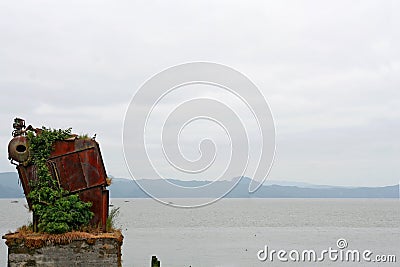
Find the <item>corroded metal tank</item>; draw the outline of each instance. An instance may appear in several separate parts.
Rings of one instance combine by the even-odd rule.
[[[11,160],[16,161],[22,163],[27,162],[29,159],[29,152],[27,142],[27,140],[25,136],[15,136],[9,143],[8,147],[9,157]]]
[[[109,192],[106,188],[108,185],[107,176],[102,157],[99,145],[93,138],[78,138],[74,136],[66,140],[56,141],[53,145],[53,150],[47,162],[48,167],[53,178],[58,182],[59,186],[72,193],[78,193],[81,200],[85,202],[92,202],[91,211],[95,214],[90,223],[96,226],[100,225],[105,232],[106,228],[106,223],[108,215],[109,197]],[[8,150],[10,162],[16,166],[29,207],[32,209],[32,204],[28,196],[31,189],[30,182],[38,179],[36,171],[36,166],[30,162],[29,147],[25,133],[28,130],[32,130],[40,134],[40,129],[35,129],[31,126],[25,127],[24,120],[17,118],[14,122],[13,138],[9,143]],[[34,229],[36,228],[37,220],[34,213],[33,218]]]

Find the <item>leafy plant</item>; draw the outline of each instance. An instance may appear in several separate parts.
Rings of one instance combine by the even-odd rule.
[[[64,130],[54,130],[43,127],[37,135],[30,130],[27,135],[32,163],[36,166],[36,170],[38,179],[30,182],[31,190],[28,196],[32,202],[32,209],[34,214],[38,216],[38,227],[40,232],[55,233],[63,233],[77,229],[82,226],[87,225],[94,214],[90,210],[92,203],[86,203],[80,200],[78,194],[73,194],[62,188],[52,176],[47,165],[47,161],[53,149],[54,142],[58,140],[64,140],[71,136],[71,128]]]

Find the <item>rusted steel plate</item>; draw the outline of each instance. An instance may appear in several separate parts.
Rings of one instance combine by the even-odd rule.
[[[77,192],[83,201],[92,203],[91,209],[94,214],[91,225],[102,225],[104,231],[105,230],[108,211],[109,194],[105,187],[107,186],[106,173],[99,146],[97,142],[91,139],[76,139],[74,140],[56,141],[54,145],[54,149],[47,163],[53,179],[56,179],[61,187],[73,193]],[[33,165],[24,166],[23,164],[19,164],[17,168],[22,185],[26,196],[30,193],[30,181],[37,180],[36,167]],[[27,201],[30,208],[32,208],[32,204],[27,196]]]
[[[102,226],[104,232],[106,229],[106,222],[108,215],[108,190],[106,190],[101,187],[97,187],[79,192],[80,199],[85,202],[91,202],[92,204],[91,211],[95,214],[90,223],[96,226]]]
[[[60,182],[62,187],[70,191],[76,191],[73,189],[80,190],[86,188],[87,186],[84,179],[79,158],[79,155],[75,153],[64,157],[60,158],[62,164],[56,164],[58,170],[60,175]]]
[[[106,231],[106,224],[109,213],[108,206],[109,208],[109,191],[105,189],[103,189],[102,192],[102,206],[107,208],[102,210],[104,210],[101,215],[102,216],[101,218],[103,229],[103,231]]]
[[[24,165],[19,165],[18,164],[17,169],[19,176],[24,192],[25,196],[26,196],[29,208],[32,209],[32,204],[29,198],[27,197],[30,192],[30,181],[35,180],[37,180],[36,172],[36,168],[34,165],[30,165],[27,167],[22,166]]]
[[[75,152],[71,152],[65,155],[61,155],[55,158],[51,158],[50,161],[53,162],[56,169],[61,186],[66,189],[72,192],[76,192],[85,189],[101,185],[106,185],[106,176],[98,153],[94,147]]]

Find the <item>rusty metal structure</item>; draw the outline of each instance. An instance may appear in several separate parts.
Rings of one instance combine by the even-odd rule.
[[[106,229],[106,223],[108,215],[109,199],[109,192],[106,188],[108,185],[107,176],[102,157],[99,145],[94,138],[78,138],[75,134],[71,138],[61,141],[56,141],[53,145],[53,150],[47,162],[48,167],[53,178],[57,180],[59,186],[72,193],[77,193],[82,201],[92,203],[91,211],[95,214],[90,223],[95,226],[101,226],[104,232]],[[40,134],[41,129],[36,129],[31,126],[26,127],[24,119],[16,118],[13,125],[14,131],[12,132],[13,138],[9,143],[8,150],[10,161],[16,166],[23,189],[30,209],[32,209],[32,203],[27,195],[31,192],[30,182],[38,179],[36,172],[36,166],[30,162],[30,154],[29,146],[26,135],[26,131],[31,130],[36,132],[36,134]],[[33,213],[33,223],[34,229],[37,229],[37,217]]]

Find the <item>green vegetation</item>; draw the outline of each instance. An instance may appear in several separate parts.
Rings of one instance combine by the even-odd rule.
[[[89,135],[86,133],[84,134],[82,134],[77,137],[80,139],[90,139]]]
[[[30,182],[31,190],[28,196],[32,202],[32,207],[34,214],[38,216],[38,225],[39,231],[43,232],[59,234],[78,229],[83,226],[88,225],[89,221],[93,217],[93,213],[89,210],[92,204],[81,201],[77,194],[72,194],[60,187],[57,180],[53,179],[47,165],[47,161],[53,149],[53,143],[57,140],[63,140],[71,136],[71,128],[66,130],[54,130],[43,127],[38,135],[31,131],[27,134],[32,164],[36,165],[36,169],[38,180]]]
[[[111,232],[117,228],[116,225],[116,219],[119,215],[120,211],[118,210],[121,208],[117,207],[113,207],[109,213],[106,223],[106,228],[107,232]]]

